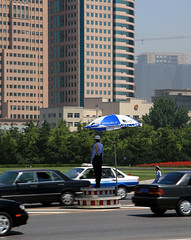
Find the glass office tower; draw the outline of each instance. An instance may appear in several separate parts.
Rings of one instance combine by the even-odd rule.
[[[60,106],[64,105],[77,106],[84,106],[84,98],[102,98],[106,101],[110,102],[115,101],[125,101],[127,97],[134,97],[134,4],[134,0],[125,1],[119,0],[49,0],[49,106]]]

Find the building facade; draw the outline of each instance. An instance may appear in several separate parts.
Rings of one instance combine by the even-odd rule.
[[[40,108],[48,106],[48,43],[48,5],[47,1],[39,0],[1,0],[0,3],[0,121],[6,123],[16,123],[21,124],[29,120],[39,121]]]
[[[104,99],[100,98],[92,99],[94,98],[85,98],[85,107],[66,106],[58,107],[52,107],[41,109],[40,114],[40,123],[42,124],[44,120],[48,121],[53,128],[57,126],[59,120],[65,120],[70,128],[71,131],[77,130],[78,123],[84,123],[88,124],[89,122],[94,120],[99,117],[112,114],[126,115],[137,119],[141,119],[144,114],[149,114],[149,111],[153,104],[150,102],[146,102],[146,100],[142,99],[130,98],[125,101],[111,102],[104,101]]]
[[[149,53],[144,53],[136,56],[137,63],[144,63],[161,64],[161,63],[168,64],[187,64],[187,55],[182,53],[156,53],[153,52]]]
[[[49,106],[79,106],[84,107],[84,98],[91,98],[100,97],[105,98],[108,102],[117,101],[124,101],[126,98],[134,96],[134,0],[123,1],[119,0],[53,0],[49,0],[49,94]]]

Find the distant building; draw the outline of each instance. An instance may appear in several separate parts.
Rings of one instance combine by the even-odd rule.
[[[149,110],[153,103],[149,103],[144,99],[129,98],[127,101],[115,102],[108,102],[101,98],[94,99],[90,98],[85,100],[85,107],[75,107],[69,106],[57,107],[53,107],[41,109],[40,114],[40,123],[46,120],[51,124],[51,127],[56,127],[60,118],[66,121],[70,127],[70,130],[76,130],[79,123],[87,123],[101,116],[113,114],[117,114],[126,115],[137,119],[141,119],[143,115],[148,114]]]
[[[191,89],[183,89],[185,90],[177,89],[162,89],[158,90],[155,90],[155,94],[152,98],[152,102],[153,101],[158,98],[167,97],[169,97],[173,99],[176,103],[178,107],[186,107],[190,113],[189,116],[191,113]]]
[[[169,62],[165,62],[164,59],[165,54],[161,55],[162,57],[161,62],[157,62],[154,60],[141,60],[145,54],[143,54],[135,65],[135,83],[136,87],[135,96],[137,98],[146,98],[147,101],[151,101],[151,97],[154,95],[154,91],[160,89],[191,89],[191,64],[185,64],[185,54],[170,54],[176,58],[176,60],[169,60]],[[145,56],[151,58],[150,54]],[[156,53],[154,56],[157,56]]]
[[[156,64],[163,64],[161,63],[168,64],[187,64],[187,55],[182,53],[156,53],[150,52],[152,53],[144,53],[136,56],[137,63],[146,63],[151,64],[149,63]]]

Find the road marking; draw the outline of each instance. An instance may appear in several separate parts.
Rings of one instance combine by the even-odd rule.
[[[105,212],[116,211],[133,210],[141,210],[150,209],[147,207],[139,207],[132,205],[122,205],[121,208],[109,209],[77,209],[79,208],[73,209],[60,209],[54,208],[44,209],[46,208],[38,209],[26,209],[29,215],[40,215],[57,214],[64,214],[79,213],[96,212]]]

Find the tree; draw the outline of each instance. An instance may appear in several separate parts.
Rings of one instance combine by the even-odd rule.
[[[153,125],[155,130],[156,130],[161,127],[165,127],[169,125],[170,127],[175,128],[180,128],[181,126],[185,126],[188,122],[189,121],[188,112],[187,108],[178,108],[175,102],[172,98],[168,97],[169,98],[159,98],[154,101],[153,107],[151,107],[150,112],[144,116],[143,117],[143,121],[148,124]]]

